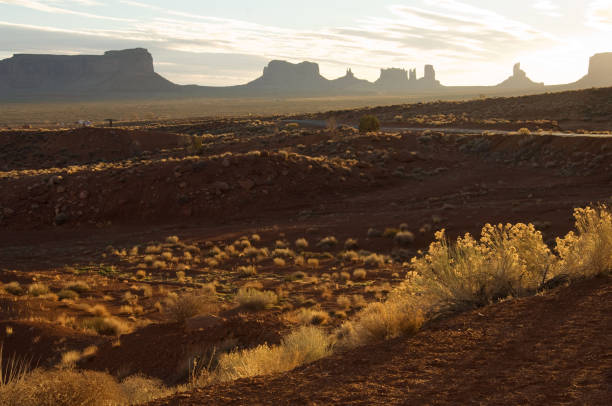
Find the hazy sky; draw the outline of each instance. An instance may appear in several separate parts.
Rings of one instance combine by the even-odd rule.
[[[217,85],[240,84],[258,77],[269,60],[282,59],[296,62],[307,60],[320,63],[322,75],[331,78],[341,77],[349,66],[358,77],[375,81],[381,67],[417,68],[420,77],[425,63],[434,64],[441,82],[448,85],[481,84],[496,84],[511,74],[513,64],[520,61],[532,80],[549,84],[573,82],[587,72],[588,57],[597,52],[612,51],[612,0],[402,0],[199,0],[0,0],[0,59],[9,57],[14,53],[101,53],[106,50],[145,47],[154,55],[156,71],[176,82]]]

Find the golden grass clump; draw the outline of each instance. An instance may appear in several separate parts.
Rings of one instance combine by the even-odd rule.
[[[414,234],[412,232],[408,231],[399,231],[399,232],[395,234],[394,239],[395,242],[401,245],[408,245],[414,242],[415,238]]]
[[[16,281],[13,281],[3,285],[2,287],[4,291],[12,295],[19,296],[23,295],[25,293],[25,289]]]
[[[337,238],[333,236],[328,236],[323,238],[317,243],[317,247],[324,249],[330,249],[336,246],[337,246],[338,242]]]
[[[418,331],[424,322],[424,315],[422,311],[416,304],[416,300],[411,297],[405,297],[398,294],[390,298],[384,302],[374,302],[369,304],[356,315],[356,320],[344,323],[339,332],[340,345],[348,347],[354,347],[378,341],[385,340],[408,334],[413,334]]]
[[[323,325],[328,323],[330,318],[329,313],[320,309],[316,309],[300,308],[298,312],[293,315],[289,316],[289,320],[295,320],[297,323],[305,325]]]
[[[79,371],[68,369],[47,371],[39,369],[27,374],[21,379],[8,385],[0,386],[0,397],[4,406],[65,406],[88,405],[92,406],[105,405],[117,405],[126,404],[127,400],[118,383],[109,374],[91,371]]]
[[[353,270],[353,278],[356,280],[365,280],[367,275],[367,271],[364,269],[360,268]]]
[[[295,241],[295,245],[298,250],[305,250],[307,247],[308,249],[309,244],[306,238],[300,238]]]
[[[75,300],[79,298],[79,294],[73,290],[67,289],[61,289],[57,294],[59,299],[62,300],[67,299],[71,300]]]
[[[372,253],[362,258],[363,261],[366,266],[373,268],[379,268],[384,266],[386,261],[385,257],[382,255],[374,253]]]
[[[276,266],[282,267],[286,265],[286,261],[282,258],[279,257],[275,258],[274,257],[273,261]]]
[[[77,293],[82,294],[88,292],[90,289],[89,285],[85,282],[81,281],[75,281],[77,282],[72,282],[63,287],[67,289],[77,292]]]
[[[46,285],[42,283],[33,283],[28,286],[28,294],[35,297],[41,296],[49,293],[49,287]]]
[[[208,289],[206,289],[179,295],[176,297],[169,300],[169,304],[167,311],[172,319],[177,322],[182,322],[191,317],[202,314],[212,314],[217,312],[218,308],[215,294]]]
[[[120,383],[107,373],[85,370],[81,371],[70,368],[49,370],[38,369],[21,375],[20,379],[13,380],[6,384],[0,384],[0,397],[3,406],[91,406],[132,405],[141,404],[171,395],[177,389],[169,389],[163,386],[160,381],[137,375],[126,378]]]
[[[232,352],[221,356],[218,361],[218,365],[206,378],[206,383],[226,382],[238,379],[287,371],[301,365],[313,362],[332,353],[332,344],[329,336],[324,332],[316,327],[310,326],[303,326],[283,338],[279,346],[271,346],[264,344],[254,348]]]
[[[241,307],[250,310],[262,310],[274,305],[278,302],[278,297],[276,293],[271,291],[262,291],[252,288],[241,288],[236,295],[236,299],[240,306]]]
[[[118,336],[122,334],[128,334],[131,330],[129,324],[125,322],[120,319],[113,317],[95,317],[91,318],[88,318],[81,321],[81,325],[84,329],[94,331],[101,335],[105,335]]]

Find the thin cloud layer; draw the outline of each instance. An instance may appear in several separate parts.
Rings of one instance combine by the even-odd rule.
[[[514,62],[515,58],[541,49],[558,47],[565,42],[562,38],[491,9],[456,0],[422,0],[410,2],[416,5],[391,5],[386,10],[386,16],[374,16],[358,19],[351,24],[313,29],[297,29],[184,12],[131,0],[118,0],[102,3],[97,0],[0,0],[0,6],[8,4],[51,14],[63,14],[113,22],[108,29],[93,29],[84,24],[77,29],[66,29],[51,25],[33,25],[21,22],[4,22],[4,26],[61,33],[90,41],[95,37],[114,40],[115,48],[131,42],[154,49],[156,60],[160,53],[179,55],[193,54],[193,61],[203,55],[251,55],[257,60],[284,59],[294,62],[308,60],[320,62],[323,72],[332,77],[342,74],[347,65],[354,67],[357,74],[371,80],[376,78],[380,67],[416,67],[428,63],[435,64],[444,82],[467,84],[478,78],[482,83],[482,71],[491,70],[489,83],[503,79],[508,70],[498,68]],[[590,24],[600,27],[610,26],[610,1],[592,1],[587,13]],[[241,78],[240,72],[259,72],[262,68],[249,65],[245,70],[238,68],[229,73],[219,72],[214,84],[235,84],[252,80],[253,76],[243,78],[237,82],[223,82]],[[190,75],[199,84],[203,78],[212,78],[213,73],[184,72],[179,77],[178,67],[173,67],[171,79],[182,81]],[[532,7],[542,13],[558,14],[559,7],[551,1],[544,0],[533,3]],[[143,11],[128,14],[126,18],[111,13],[124,7]],[[160,73],[169,72],[171,65],[159,65]],[[17,38],[14,47],[17,51],[21,49]],[[60,43],[49,48],[61,49]],[[95,8],[96,14],[86,11]]]

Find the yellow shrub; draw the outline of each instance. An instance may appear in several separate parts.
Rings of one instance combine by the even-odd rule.
[[[460,308],[480,306],[510,296],[522,296],[535,292],[546,277],[548,270],[554,262],[554,257],[542,239],[541,233],[531,224],[502,225],[492,226],[488,224],[481,231],[481,238],[478,242],[468,234],[458,238],[456,243],[449,245],[443,230],[436,233],[436,241],[430,244],[428,251],[424,256],[412,259],[413,279],[410,284],[438,305]]]
[[[563,238],[557,238],[557,244],[556,249],[560,258],[556,268],[556,273],[563,273],[574,277],[598,275],[612,270],[612,211],[605,205],[600,205],[595,208],[588,207],[575,209],[574,212],[576,232],[570,232]]]

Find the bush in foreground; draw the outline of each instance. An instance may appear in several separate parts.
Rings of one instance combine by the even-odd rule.
[[[378,131],[380,128],[380,123],[377,117],[373,115],[366,115],[362,117],[361,118],[359,124],[359,130],[362,134],[363,133]]]
[[[510,296],[517,297],[535,293],[546,277],[548,270],[553,263],[554,257],[542,239],[542,235],[530,224],[502,225],[492,226],[488,224],[482,229],[480,240],[476,240],[469,234],[458,238],[456,243],[449,243],[443,230],[436,233],[436,241],[430,244],[428,252],[424,256],[412,259],[413,272],[409,275],[410,279],[405,285],[408,291],[416,291],[426,300],[437,306],[455,309],[467,309],[485,305],[497,300]]]

